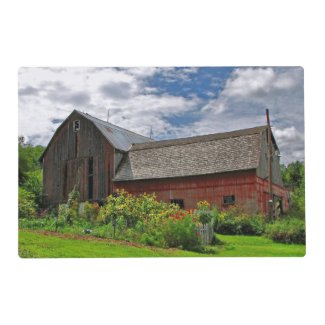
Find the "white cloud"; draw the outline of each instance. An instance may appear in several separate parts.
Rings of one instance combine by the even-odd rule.
[[[304,117],[303,71],[302,68],[296,67],[290,68],[236,68],[226,82],[224,87],[217,99],[211,99],[202,108],[202,116],[200,120],[193,123],[188,129],[192,130],[191,135],[212,133],[252,127],[266,124],[265,109],[269,108],[270,112],[271,122],[274,127],[275,137],[282,153],[282,162],[287,163],[296,159],[303,159],[304,155]]]
[[[165,70],[175,78],[178,77],[183,80],[185,75],[194,73],[195,69],[189,69],[179,74],[174,68],[149,68],[126,68],[120,69],[106,68],[22,68],[19,72],[19,133],[25,136],[27,141],[31,141],[36,144],[46,145],[52,136],[55,129],[59,124],[52,121],[66,118],[73,109],[78,109],[105,120],[107,115],[107,109],[110,109],[110,121],[140,134],[149,135],[151,126],[153,127],[154,135],[159,137],[166,135],[173,129],[172,125],[166,121],[166,117],[185,113],[196,107],[200,101],[197,97],[187,98],[180,96],[174,96],[167,93],[159,94],[157,88],[147,86],[146,79]]]
[[[273,133],[276,139],[282,155],[282,162],[287,163],[294,160],[304,160],[304,134],[298,131],[294,126],[289,126],[291,127],[286,127],[282,129],[277,128],[273,128]]]
[[[299,135],[295,127],[293,126],[282,129],[277,129],[273,130],[274,135],[277,137],[278,141],[290,141],[298,138],[299,136]]]
[[[258,69],[249,68],[245,69],[237,69],[233,72],[232,76],[226,83],[223,95],[230,97],[240,98],[242,97],[244,98],[252,96],[259,96],[268,92],[269,92],[270,88],[273,83],[275,78],[275,74],[273,69],[269,68],[265,69]]]
[[[297,83],[295,71],[290,70],[283,72],[278,72],[273,68],[239,68],[234,70],[230,79],[226,83],[223,95],[237,99],[257,97],[258,98],[273,94],[279,90],[288,90],[294,87]]]
[[[21,68],[19,72],[19,133],[35,144],[46,145],[52,136],[59,120],[65,119],[75,108],[105,120],[109,108],[111,122],[144,135],[149,135],[151,126],[157,139],[189,136],[235,130],[265,124],[265,108],[269,107],[271,115],[271,123],[285,163],[298,159],[303,159],[304,154],[303,91],[303,68],[236,68],[224,84],[224,88],[217,97],[206,100],[200,99],[194,91],[192,96],[183,97],[161,92],[158,88],[153,87],[146,81],[157,74],[166,81],[184,84],[190,81],[196,72],[197,68],[176,69],[171,67],[163,68],[148,67],[142,68]],[[177,126],[168,121],[171,117],[187,115],[196,116],[195,121],[182,126]],[[209,95],[214,96],[210,89]]]

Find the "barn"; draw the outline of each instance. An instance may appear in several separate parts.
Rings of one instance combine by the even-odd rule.
[[[195,208],[198,201],[205,200],[222,208],[235,204],[243,206],[250,213],[267,213],[267,203],[271,194],[281,211],[288,209],[288,194],[283,185],[280,171],[279,150],[274,137],[266,125],[236,131],[169,140],[156,141],[96,118],[80,111],[74,110],[58,128],[50,141],[41,158],[43,169],[43,192],[47,205],[55,205],[66,201],[69,192],[76,186],[80,192],[81,201],[96,201],[101,202],[109,195],[122,188],[133,194],[148,193],[156,193],[158,200],[176,203],[187,209]],[[268,141],[269,134],[271,134],[271,167],[272,183],[268,179],[270,172],[269,168]]]

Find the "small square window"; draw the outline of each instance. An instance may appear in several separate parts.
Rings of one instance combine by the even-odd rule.
[[[230,195],[228,196],[224,196],[223,199],[224,204],[234,204],[235,202],[235,195]]]
[[[80,120],[76,120],[74,121],[73,122],[73,130],[74,132],[78,132],[80,129]]]
[[[182,209],[184,209],[184,200],[182,199],[173,199],[169,201],[173,204],[175,204],[180,205],[178,206]]]

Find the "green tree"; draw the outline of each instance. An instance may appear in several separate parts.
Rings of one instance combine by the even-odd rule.
[[[284,186],[290,190],[291,194],[291,200],[290,209],[289,213],[297,217],[304,218],[305,214],[305,169],[304,162],[298,161],[291,163],[287,166],[282,165],[281,169]]]
[[[19,218],[31,218],[35,217],[36,209],[35,199],[33,194],[29,192],[22,188],[19,188],[18,196],[18,210]]]
[[[41,206],[42,196],[42,171],[39,159],[42,154],[45,148],[41,146],[35,146],[25,143],[25,140],[23,136],[19,136],[18,139],[19,168],[18,172],[19,174],[19,216],[24,218],[26,217],[30,217],[35,214],[36,209]]]
[[[42,172],[41,168],[36,170],[27,172],[26,175],[25,180],[21,187],[25,189],[27,191],[33,194],[33,195],[35,199],[35,203],[39,206],[41,205],[42,197]]]
[[[24,138],[20,136],[18,140],[19,168],[19,185],[22,185],[28,178],[28,173],[33,171],[40,170],[41,170],[41,166],[39,160],[45,148],[42,146],[35,146],[28,144],[24,143]]]
[[[304,162],[297,161],[289,164],[287,165],[289,166],[281,165],[282,180],[283,178],[284,185],[290,189],[294,190],[295,188],[299,187],[304,180],[305,174],[305,169]]]

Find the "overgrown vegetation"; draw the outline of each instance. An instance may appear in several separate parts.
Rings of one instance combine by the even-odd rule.
[[[228,209],[220,213],[217,223],[215,227],[216,232],[223,234],[230,235],[261,235],[264,233],[266,222],[265,217],[260,215],[249,215],[245,213],[242,207],[237,206],[233,206]]]
[[[164,248],[172,247],[195,251],[203,251],[202,243],[197,230],[199,225],[207,225],[212,226],[215,232],[222,235],[240,235],[259,236],[263,235],[277,242],[305,244],[305,224],[304,220],[305,210],[304,163],[296,162],[282,167],[282,174],[285,186],[291,190],[291,201],[289,213],[283,220],[277,220],[272,223],[267,223],[263,215],[248,215],[240,206],[232,206],[226,210],[221,211],[216,207],[211,206],[207,201],[198,202],[197,209],[193,210],[181,210],[178,205],[158,202],[154,194],[145,194],[134,196],[122,190],[114,195],[108,196],[105,203],[101,208],[97,203],[91,202],[79,203],[79,191],[75,187],[69,195],[67,203],[61,204],[55,209],[50,211],[44,208],[42,204],[42,171],[38,160],[44,149],[40,146],[34,147],[24,143],[24,138],[19,138],[19,228],[54,231],[62,233],[83,234],[88,234],[95,237],[116,239]]]
[[[305,224],[304,220],[296,218],[291,218],[290,217],[286,218],[277,220],[273,223],[266,225],[265,236],[277,242],[288,243],[305,244]]]
[[[224,211],[220,211],[216,208],[211,208],[207,201],[199,202],[196,210],[182,210],[176,205],[157,201],[154,194],[145,194],[138,196],[134,196],[122,190],[106,199],[106,203],[100,208],[97,203],[85,202],[80,213],[79,196],[78,190],[74,189],[69,195],[68,203],[59,205],[57,214],[48,213],[41,217],[33,217],[33,206],[26,210],[25,217],[20,220],[20,227],[26,229],[40,229],[64,233],[81,234],[89,234],[96,237],[115,239],[139,243],[145,245],[166,248],[170,247],[196,251],[203,251],[201,240],[198,234],[197,227],[201,224],[212,224],[217,234],[230,235],[239,235],[260,236],[264,234],[269,238],[278,242],[305,244],[304,220],[288,217],[284,220],[279,220],[274,223],[268,224],[264,216],[259,215],[249,216],[240,206],[233,206]]]
[[[281,165],[281,170],[283,182],[285,187],[289,190],[291,194],[290,203],[290,208],[288,214],[293,217],[304,219],[305,217],[305,167],[304,162],[298,161],[291,163],[287,166]]]
[[[23,137],[19,137],[18,141],[19,165],[18,177],[19,187],[18,198],[19,210],[19,218],[27,218],[32,217],[35,213],[39,211],[42,206],[42,172],[40,164],[39,159],[41,155],[45,148],[41,146],[34,146],[25,143]]]
[[[64,233],[84,233],[99,237],[118,239],[141,243],[149,246],[166,247],[175,247],[188,250],[194,250],[199,251],[203,249],[197,233],[197,227],[200,223],[198,214],[193,211],[185,211],[180,209],[178,205],[158,202],[154,194],[143,194],[139,196],[134,196],[122,190],[113,195],[107,196],[106,203],[100,208],[97,203],[92,203],[86,202],[83,206],[83,210],[80,214],[79,207],[79,193],[75,188],[69,195],[68,203],[64,204],[60,204],[58,208],[58,212],[56,216],[45,215],[43,218],[32,218],[26,215],[25,219],[20,220],[20,227],[27,229],[40,229],[56,231]]]

